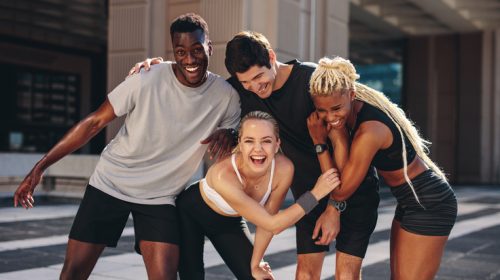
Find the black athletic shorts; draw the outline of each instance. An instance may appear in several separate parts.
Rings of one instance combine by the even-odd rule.
[[[433,171],[429,169],[418,175],[412,179],[413,187],[419,199],[420,205],[416,200],[414,195],[409,185],[405,183],[399,186],[390,188],[398,203],[395,213],[395,219],[399,222],[404,230],[417,234],[429,236],[448,236],[454,226],[457,216],[457,201],[454,193],[449,184]]]
[[[126,224],[126,223],[131,212],[133,217],[136,243],[136,251],[138,251],[138,245],[140,240],[168,243],[179,245],[179,233],[178,218],[175,206],[169,204],[159,205],[148,205],[132,203],[121,200],[107,194],[90,185],[88,185],[71,229],[69,238],[84,242],[99,244],[104,244],[109,247],[116,247],[118,241]]]
[[[364,259],[368,245],[370,237],[374,230],[376,225],[378,216],[379,194],[379,181],[374,169],[370,168],[368,174],[357,190],[347,201],[347,207],[345,211],[341,213],[340,220],[341,224],[340,231],[336,238],[336,250],[341,252],[359,257]],[[302,254],[322,252],[329,250],[329,246],[320,245],[316,245],[312,237],[313,231],[317,220],[324,211],[327,204],[327,198],[321,200],[318,206],[300,220],[296,225],[297,254]]]

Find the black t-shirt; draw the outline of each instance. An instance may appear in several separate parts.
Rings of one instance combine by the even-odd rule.
[[[292,64],[293,68],[288,79],[281,88],[275,91],[266,99],[259,98],[255,93],[245,90],[237,79],[233,77],[227,80],[239,93],[241,102],[241,117],[252,111],[258,110],[270,113],[278,122],[280,131],[281,145],[284,154],[294,163],[295,169],[294,178],[291,187],[292,193],[296,199],[303,193],[313,187],[321,173],[321,169],[309,133],[307,126],[307,119],[311,113],[315,110],[309,91],[309,82],[312,74],[316,67],[315,63],[304,63],[296,60],[292,60],[286,64]]]

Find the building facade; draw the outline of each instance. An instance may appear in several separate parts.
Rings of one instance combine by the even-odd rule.
[[[424,136],[432,142],[431,157],[441,165],[454,184],[500,184],[500,23],[499,0],[468,1],[464,0],[247,0],[112,0],[105,2],[95,0],[51,1],[20,0],[13,3],[2,3],[0,26],[0,70],[6,96],[1,109],[3,120],[0,129],[0,183],[14,185],[33,163],[72,125],[97,107],[104,99],[106,94],[122,81],[132,65],[146,57],[160,56],[172,59],[169,29],[170,22],[179,15],[188,12],[200,13],[208,22],[214,53],[210,61],[210,71],[227,77],[224,62],[225,44],[240,30],[253,30],[262,33],[269,39],[281,62],[296,58],[305,61],[317,61],[320,57],[337,55],[348,57],[358,65],[400,63],[403,74],[401,105],[415,122]],[[92,166],[97,154],[119,129],[122,119],[113,123],[94,141],[79,151],[83,156],[76,155],[53,171],[55,177],[84,177],[89,174],[75,175],[79,165]]]

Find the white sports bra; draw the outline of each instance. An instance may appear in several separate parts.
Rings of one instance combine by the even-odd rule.
[[[233,215],[238,214],[213,188],[208,185],[205,178],[200,181],[202,188],[202,190],[207,198],[212,202],[224,213],[229,215]],[[263,197],[259,203],[263,206],[267,201],[271,192],[272,186],[272,180],[274,175],[275,161],[273,157],[271,169],[271,174],[267,190]],[[241,176],[237,168],[235,160],[235,154],[233,154],[231,160],[233,168],[240,182],[240,183],[244,184],[243,183]]]

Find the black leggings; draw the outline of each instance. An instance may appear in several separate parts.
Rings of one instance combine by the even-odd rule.
[[[200,193],[198,182],[180,194],[176,202],[180,219],[180,231],[181,235],[180,246],[180,255],[179,272],[180,278],[189,280],[205,278],[203,256],[204,242],[205,236],[207,236],[223,259],[226,264],[238,279],[253,279],[251,272],[250,265],[253,247],[249,230],[245,221],[240,217],[229,217],[221,215],[213,211],[204,201]]]

